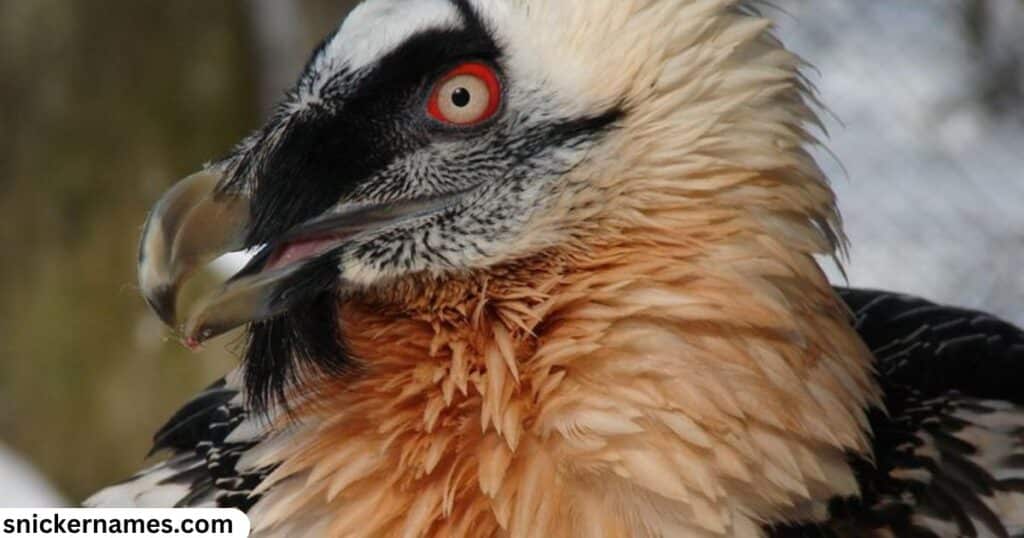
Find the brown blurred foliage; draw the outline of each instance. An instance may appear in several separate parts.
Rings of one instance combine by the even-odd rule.
[[[230,368],[235,362],[221,342],[197,356],[185,351],[147,310],[134,285],[136,242],[148,208],[172,182],[222,154],[259,121],[260,40],[267,41],[252,20],[256,0],[152,2],[129,0],[0,0],[0,201],[5,224],[0,231],[0,442],[12,445],[45,473],[75,503],[102,485],[123,478],[141,466],[152,432],[188,397]],[[298,1],[302,56],[339,18],[344,1]]]

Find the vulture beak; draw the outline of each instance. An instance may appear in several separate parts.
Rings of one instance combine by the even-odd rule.
[[[184,283],[199,269],[224,254],[245,249],[250,229],[250,206],[248,198],[242,194],[218,188],[224,175],[217,168],[208,168],[179,182],[158,201],[147,220],[140,245],[139,264],[139,284],[146,301],[165,324],[181,332],[186,344],[192,348],[242,325],[274,318],[328,290],[345,283],[340,267],[342,253],[352,240],[402,222],[426,216],[447,208],[461,199],[464,193],[455,193],[371,206],[341,206],[294,227],[281,237],[262,247],[248,265],[214,291],[201,298],[183,320],[179,320],[177,306],[179,293]]]

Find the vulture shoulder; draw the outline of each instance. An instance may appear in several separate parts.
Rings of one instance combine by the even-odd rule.
[[[1024,537],[1024,332],[1010,324],[982,312],[936,305],[918,298],[876,291],[842,289],[838,291],[854,313],[858,332],[873,351],[887,409],[871,411],[874,445],[873,461],[853,458],[863,493],[859,498],[833,500],[830,520],[824,525],[775,529],[774,537],[849,537],[870,536],[927,537]]]

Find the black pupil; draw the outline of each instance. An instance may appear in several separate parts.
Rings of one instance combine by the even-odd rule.
[[[467,106],[471,100],[471,96],[470,92],[466,88],[460,87],[453,91],[451,98],[453,104],[460,108]]]

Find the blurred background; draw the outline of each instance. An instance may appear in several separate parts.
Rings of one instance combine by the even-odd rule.
[[[7,224],[0,228],[0,485],[0,507],[76,503],[101,486],[124,477],[141,466],[152,433],[183,401],[234,365],[231,345],[215,344],[198,356],[185,351],[147,311],[135,288],[135,245],[148,208],[171,183],[225,152],[253,127],[297,74],[312,47],[337,24],[352,2],[341,0],[261,0],[145,2],[134,0],[0,0],[0,212]],[[1024,0],[774,0],[781,36],[817,68],[811,74],[828,109],[829,149],[818,154],[837,186],[853,244],[848,272],[852,285],[899,289],[941,301],[990,310],[1024,324]]]

